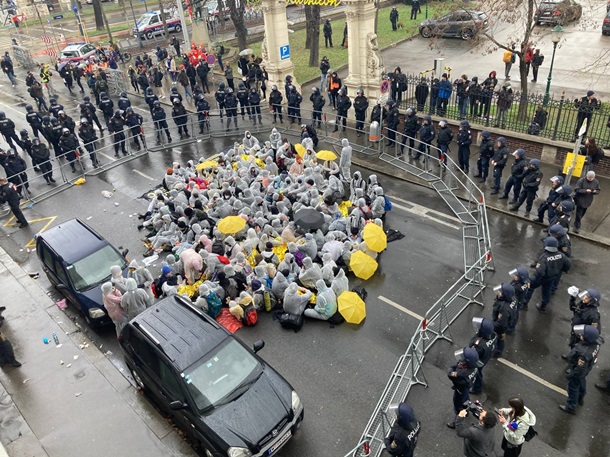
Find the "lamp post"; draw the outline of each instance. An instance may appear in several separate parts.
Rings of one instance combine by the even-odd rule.
[[[547,107],[550,97],[550,88],[551,84],[553,67],[556,49],[558,44],[561,40],[564,31],[561,25],[557,24],[551,31],[551,40],[553,44],[553,50],[551,62],[548,75],[546,89],[543,101],[543,106]]]
[[[426,0],[425,15],[425,19],[428,19],[428,12],[429,14],[428,6],[429,0]]]

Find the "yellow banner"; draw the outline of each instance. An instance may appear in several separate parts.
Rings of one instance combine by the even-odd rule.
[[[339,6],[342,0],[286,0],[286,4],[298,5],[317,6]]]
[[[572,175],[572,176],[577,177],[581,177],[586,157],[583,155],[576,155],[576,161]],[[563,167],[563,172],[565,175],[568,171],[568,168],[571,166],[574,159],[574,153],[568,153],[566,156]]]

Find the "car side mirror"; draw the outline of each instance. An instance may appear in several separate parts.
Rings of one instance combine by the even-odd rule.
[[[263,349],[265,345],[265,342],[262,340],[257,340],[253,345],[253,351],[256,353]]]
[[[68,287],[66,285],[62,284],[57,284],[56,288],[59,290],[68,290]]]
[[[181,409],[185,409],[189,406],[187,404],[182,402],[183,401],[174,401],[170,403],[170,409],[174,411],[183,410]]]

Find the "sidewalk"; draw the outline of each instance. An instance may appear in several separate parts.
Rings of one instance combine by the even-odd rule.
[[[0,372],[0,441],[10,456],[46,457],[64,457],[79,456],[96,457],[142,455],[151,457],[194,456],[194,451],[130,383],[98,348],[65,315],[30,276],[15,263],[4,250],[0,248],[0,287],[3,292],[3,303],[7,308],[2,332],[13,344],[16,357],[23,365],[19,368],[3,368]],[[52,331],[58,335],[60,344],[56,347],[52,339]],[[49,338],[52,343],[44,345],[43,337]]]

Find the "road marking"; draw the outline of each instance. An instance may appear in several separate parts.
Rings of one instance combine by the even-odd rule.
[[[35,234],[38,235],[46,230],[53,222],[58,216],[51,216],[49,217],[45,217],[32,219],[28,219],[28,223],[31,225],[34,223],[47,221],[45,225]],[[6,227],[11,227],[18,225],[11,222],[16,218],[13,214],[3,225]],[[31,238],[25,247],[28,248],[36,248],[36,238]]]
[[[565,396],[568,395],[566,390],[552,384],[536,375],[513,363],[507,360],[502,358],[496,359],[501,363],[528,377],[533,380],[550,389],[556,392]]]
[[[409,202],[410,205],[413,205],[413,208],[408,208],[399,204],[392,202],[393,206],[402,210],[410,213],[415,214],[421,217],[438,223],[457,230],[461,230],[461,226],[448,222],[448,221],[437,218],[428,214],[431,210],[421,206],[413,204]],[[443,214],[443,217],[452,218]]]
[[[383,296],[378,296],[378,298],[386,303],[407,314],[421,321],[424,320],[424,317],[408,309],[389,299]]]
[[[132,169],[132,171],[140,175],[145,178],[150,179],[148,180],[154,181],[155,179],[147,175],[136,169]]]
[[[17,113],[21,116],[23,115],[23,112],[15,108],[14,108],[10,105],[8,105],[2,102],[0,102],[0,106],[1,105]],[[24,100],[18,97],[20,101],[22,101]],[[6,91],[3,92],[7,93]]]
[[[116,160],[115,158],[108,155],[102,152],[98,151],[95,152],[97,153],[95,154],[100,155],[110,160],[110,161],[114,161]]]
[[[407,204],[412,206],[421,212],[440,216],[440,217],[452,220],[458,223],[461,223],[460,219],[452,215],[448,215],[439,211],[426,207],[410,201],[408,201],[392,195],[392,199],[395,200],[400,201]]]

